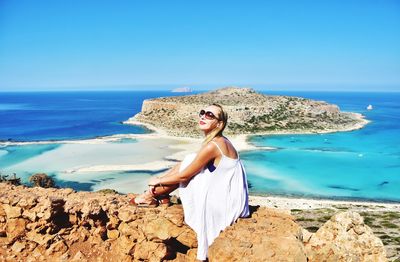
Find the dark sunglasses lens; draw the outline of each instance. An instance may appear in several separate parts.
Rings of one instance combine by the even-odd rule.
[[[202,116],[206,113],[205,110],[201,110],[199,113],[199,116]]]
[[[208,111],[205,113],[206,118],[210,119],[214,119],[215,117],[215,116],[212,112]]]

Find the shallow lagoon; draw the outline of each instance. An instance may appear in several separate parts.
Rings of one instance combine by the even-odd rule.
[[[375,94],[340,93],[335,96],[330,93],[304,93],[300,96],[320,99],[341,105],[342,110],[359,112],[365,115],[371,122],[364,128],[356,131],[327,134],[256,136],[250,140],[256,145],[277,147],[276,151],[258,151],[242,153],[242,157],[248,170],[252,193],[266,193],[290,195],[298,195],[315,197],[358,198],[373,200],[389,200],[400,201],[400,94]],[[366,110],[366,106],[371,103],[375,106],[371,112]]]
[[[250,141],[256,145],[278,147],[276,151],[264,151],[242,152],[241,156],[247,169],[252,193],[335,198],[358,198],[374,200],[400,200],[400,93],[278,92],[272,94],[299,96],[338,104],[342,110],[362,113],[372,122],[362,129],[357,131],[318,135],[291,135],[259,136],[253,137]],[[168,95],[172,93],[164,92],[86,92],[48,93],[0,94],[0,115],[3,120],[0,125],[0,140],[29,141],[56,139],[84,139],[105,135],[129,133],[146,133],[141,128],[122,125],[120,121],[125,120],[140,110],[143,99]],[[66,171],[73,169],[95,165],[134,164],[157,161],[177,151],[166,147],[173,142],[162,139],[143,141],[122,138],[119,142],[90,144],[58,143],[4,146],[5,142],[0,144],[0,171],[7,174],[16,173],[26,182],[30,175],[37,172],[45,172],[55,177],[59,185],[72,187],[79,190],[95,190],[105,188],[112,188],[122,192],[141,192],[146,186],[147,178],[156,173],[152,171],[128,172],[101,172],[71,173]],[[370,103],[375,108],[369,112],[366,108]],[[43,98],[50,99],[48,104],[42,104]]]
[[[99,165],[134,165],[163,160],[164,156],[171,155],[179,150],[167,147],[177,142],[169,139],[124,139],[117,142],[111,143],[109,142],[89,144],[80,143],[48,144],[16,145],[4,147],[1,150],[8,153],[0,155],[0,162],[2,165],[2,171],[6,174],[17,173],[24,183],[27,183],[30,176],[35,173],[46,173],[54,177],[58,185],[72,187],[78,190],[96,190],[106,188],[114,189],[122,193],[135,192],[140,192],[146,189],[147,180],[153,174],[157,174],[157,172],[144,170],[140,172],[123,172],[119,171],[101,172],[73,172],[77,169]]]

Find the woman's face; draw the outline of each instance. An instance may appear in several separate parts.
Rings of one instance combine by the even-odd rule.
[[[200,111],[198,125],[199,123],[199,128],[203,131],[207,133],[211,131],[218,126],[219,123],[218,116],[219,118],[220,108],[212,105],[207,107]]]

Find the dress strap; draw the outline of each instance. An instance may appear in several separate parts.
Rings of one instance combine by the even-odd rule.
[[[215,141],[210,141],[215,144],[219,150],[222,156],[223,155],[224,157],[224,154],[219,146]]]

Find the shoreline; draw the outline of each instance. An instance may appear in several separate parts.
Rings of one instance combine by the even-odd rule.
[[[324,198],[309,198],[292,196],[270,195],[266,196],[262,195],[255,195],[249,194],[249,204],[253,205],[257,205],[270,207],[274,207],[285,211],[289,211],[293,209],[309,210],[312,209],[321,209],[325,208],[342,209],[346,207],[350,207],[362,209],[364,211],[391,211],[400,212],[400,202],[391,202],[377,201],[377,202],[365,200],[347,200]]]
[[[64,173],[86,172],[113,171],[158,171],[170,168],[175,165],[177,161],[181,161],[186,154],[195,151],[201,146],[202,138],[180,137],[169,135],[164,131],[150,124],[139,122],[140,121],[127,120],[122,123],[142,126],[152,131],[151,133],[137,134],[119,134],[88,139],[77,140],[47,141],[12,142],[8,141],[0,142],[0,146],[40,144],[105,144],[111,142],[116,142],[125,139],[141,139],[145,140],[162,139],[170,139],[177,142],[167,147],[174,149],[178,149],[178,152],[165,156],[162,160],[128,165],[94,165],[69,169],[64,171]],[[362,205],[375,210],[380,209],[400,212],[400,201],[371,201],[361,199],[357,200],[335,199],[320,197],[313,198],[278,195],[249,194],[249,203],[254,205],[269,206],[284,210],[297,209],[331,208],[336,205],[349,205],[353,206]],[[283,131],[284,132],[274,132],[262,134],[244,134],[229,137],[231,141],[239,152],[258,150],[277,150],[277,148],[271,147],[258,147],[249,142],[249,138],[262,135],[311,134],[319,134],[316,132],[311,132],[304,131],[300,133]],[[364,120],[357,125],[345,131],[351,131],[359,129],[363,127],[370,122],[364,118],[361,114],[354,113],[358,118]],[[321,133],[327,133],[344,131],[346,130],[329,130]]]

